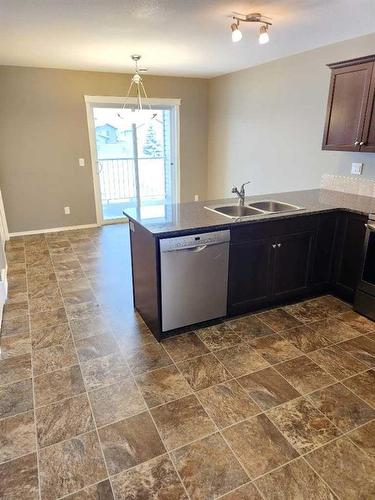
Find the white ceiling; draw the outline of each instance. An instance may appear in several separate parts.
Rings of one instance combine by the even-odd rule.
[[[133,53],[143,54],[142,62],[149,67],[150,74],[210,77],[226,73],[306,50],[374,32],[375,20],[375,0],[265,0],[261,1],[225,0],[0,0],[0,65],[16,65],[124,72],[132,70],[133,66],[129,56]],[[244,13],[259,12],[274,19],[270,32],[271,42],[267,45],[259,46],[257,42],[257,26],[249,24],[242,25],[243,40],[235,45],[231,41],[229,26],[231,22],[230,15],[232,11]]]

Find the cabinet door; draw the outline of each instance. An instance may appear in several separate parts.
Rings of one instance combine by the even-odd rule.
[[[354,214],[346,214],[341,216],[338,232],[340,236],[337,242],[336,255],[337,254],[335,288],[337,293],[346,300],[352,301],[357,284],[360,276],[362,261],[363,246],[365,237],[366,229],[365,224],[368,217]]]
[[[361,143],[361,151],[366,152],[375,152],[375,64],[374,67],[371,82],[366,115],[363,133]]]
[[[322,214],[319,218],[317,231],[314,248],[312,276],[312,285],[316,287],[328,285],[332,282],[333,267],[334,247],[336,233],[336,229],[338,217],[336,213],[331,213],[327,214]]]
[[[274,298],[291,297],[308,289],[311,264],[311,256],[314,233],[309,231],[296,234],[291,234],[278,238],[274,252],[274,259],[273,282],[272,290]]]
[[[332,70],[331,82],[328,100],[328,105],[322,149],[341,151],[356,151],[360,149],[360,143],[362,139],[362,135],[366,113],[366,109],[369,93],[373,62],[348,66]]]
[[[271,242],[266,238],[231,245],[230,249],[229,268],[229,287],[228,308],[230,314],[239,314],[244,313],[265,302],[270,298],[270,273],[272,249]]]

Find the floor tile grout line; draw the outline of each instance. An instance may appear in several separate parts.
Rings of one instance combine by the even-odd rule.
[[[31,355],[31,363],[32,379],[31,384],[32,382],[33,406],[34,418],[35,446],[35,450],[37,461],[37,466],[38,488],[38,495],[40,500],[42,499],[42,486],[41,479],[40,458],[38,446],[38,430],[37,426],[36,405],[35,385],[34,368],[34,363],[32,353]],[[29,301],[29,292],[28,294],[29,287],[27,273],[27,266],[26,269],[26,280],[27,296],[28,306],[30,306]],[[29,325],[30,345],[31,347],[31,322],[30,307],[29,309],[29,315],[28,313]]]
[[[221,430],[204,406],[200,400],[198,395],[195,395],[201,406],[206,414],[209,418],[216,429],[216,430],[213,434],[218,433],[221,437],[223,441],[231,452],[233,456],[236,460],[238,464],[242,469],[246,476],[250,479],[249,475],[247,471],[232,448],[227,441],[221,431]],[[225,371],[226,370],[225,366],[221,362],[214,354],[215,359],[224,367]],[[183,374],[179,369],[176,363],[175,366],[179,373],[186,379]],[[190,444],[186,444],[181,447],[177,449],[180,449]],[[196,441],[206,438],[202,437]],[[170,460],[173,460],[172,455]],[[165,351],[167,350],[162,346]],[[215,385],[220,385],[219,383]],[[222,382],[226,383],[227,381]],[[177,465],[175,468],[177,469]],[[195,391],[198,392],[200,391]],[[177,450],[172,450],[175,451]]]
[[[76,345],[74,337],[70,327],[69,321],[68,322],[69,328],[72,339],[73,344],[75,349],[78,361],[78,364],[83,383],[86,395],[90,409],[93,421],[94,431],[96,435],[101,453],[102,458],[105,469],[107,474],[107,478],[109,478],[109,471],[100,439],[99,433],[97,428],[93,410],[90,399],[88,393],[85,379],[83,375]],[[63,300],[63,305],[66,316],[68,320],[70,320],[65,306],[65,302]],[[58,279],[57,281],[58,285],[61,295],[61,289],[60,284]],[[111,482],[110,482],[112,492],[114,496],[114,494]],[[56,270],[54,265],[52,262],[53,269]],[[73,491],[69,493],[74,493]],[[75,254],[74,248],[73,251]],[[88,485],[84,487],[88,487]],[[80,264],[79,265],[81,268]],[[101,479],[104,480],[106,479]]]
[[[276,308],[272,308],[264,312],[280,309],[284,311],[302,324],[280,331],[280,332],[276,330],[264,320],[260,317],[263,313],[261,312],[252,314],[255,316],[262,322],[276,333],[280,335],[293,329],[299,327],[308,326],[311,324],[331,319],[337,319],[342,322],[351,327],[353,330],[358,331],[348,323],[338,317],[349,311],[342,311],[338,313],[328,313],[326,318],[323,318],[316,320],[303,321],[285,309],[288,305],[286,306],[276,306]],[[296,302],[289,305],[295,305],[312,302],[323,297],[332,297],[343,304],[349,306],[349,304],[328,293],[324,295],[305,300],[301,302]],[[363,335],[360,331],[358,335]],[[351,338],[356,338],[355,336]],[[375,331],[375,329],[371,331]]]
[[[120,347],[114,334],[114,339],[114,340],[122,357],[123,357],[134,383],[140,395],[144,402],[145,409],[148,413],[153,423],[165,450],[167,451],[167,449],[156,425],[151,413],[143,396],[143,394],[140,390],[130,367],[126,359],[122,354]],[[110,483],[113,496],[115,497],[114,490],[110,474],[108,468],[98,429],[92,408],[90,399],[88,395],[88,391],[86,390],[88,398],[90,403],[90,407],[93,415],[98,439],[100,447]],[[190,498],[183,482],[182,481],[180,476],[170,457],[169,453],[167,452],[168,456],[183,487],[189,500]],[[83,271],[84,276],[87,278],[85,271]],[[111,326],[111,334],[113,334],[113,329]]]
[[[143,393],[139,386],[137,382],[136,377],[131,368],[126,358],[124,357],[126,363],[134,383],[140,395],[143,400],[145,407],[145,411],[147,411],[150,418],[155,428],[161,442],[163,446],[176,473],[186,494],[188,499],[190,499],[190,496],[180,475],[175,464],[174,463],[171,454],[166,445],[160,433],[158,426],[157,426],[152,414],[143,395]],[[163,346],[160,347],[166,352]],[[118,341],[115,339],[116,343]],[[141,465],[140,463],[136,465]],[[167,355],[169,357],[168,352]],[[111,484],[112,486],[112,481]],[[112,489],[113,491],[113,486]]]
[[[338,344],[332,344],[332,345],[325,347],[327,348],[320,349],[313,351],[311,351],[305,354],[310,360],[316,364],[322,369],[327,372],[327,373],[338,381],[342,380],[332,373],[328,372],[328,370],[319,364],[311,355],[312,354],[316,352],[322,351],[325,349],[334,347],[338,347]],[[359,360],[355,358],[351,355],[345,351],[342,351],[346,354],[352,359],[355,361],[359,362]],[[362,373],[362,371],[355,373],[353,375],[347,376],[349,377],[357,375],[358,373]],[[367,370],[370,369],[363,363],[362,363]],[[367,371],[366,370],[362,370],[365,371]]]
[[[327,387],[329,387],[333,385],[335,385],[339,382],[335,382],[323,387],[305,394],[301,395],[303,399],[307,400],[323,417],[327,418],[328,421],[341,433],[343,433],[336,424],[321,411],[314,402],[312,402],[308,396]],[[284,434],[275,421],[268,415],[267,415],[278,429],[284,436]],[[288,380],[284,377],[282,373],[278,372],[281,377],[289,384]],[[301,398],[296,398],[294,399],[290,401],[294,401]],[[274,408],[272,408],[266,412],[265,413],[269,412]],[[289,403],[288,402],[282,404],[284,404],[285,405]],[[292,384],[291,385],[299,392]]]
[[[225,381],[218,384],[214,384],[212,387],[216,385],[221,385],[219,384],[224,383],[229,382],[234,380],[238,382],[243,389],[247,393],[246,389],[242,386],[240,381],[238,379],[242,378],[244,376],[250,375],[271,367],[275,367],[277,371],[276,367],[281,364],[291,360],[296,359],[302,356],[297,356],[296,358],[292,358],[285,361],[279,362],[273,365],[270,365],[266,368],[262,368],[262,369],[247,373],[247,374],[236,377],[232,376],[232,378],[225,380]],[[301,394],[301,396],[306,396],[312,394],[312,393],[317,391],[344,381],[346,378],[340,380],[334,381],[318,389],[311,391],[307,393]],[[171,366],[176,363],[172,363],[163,367],[155,368],[156,369],[146,371],[139,374],[134,374],[135,377],[138,377],[142,375],[152,373]],[[101,389],[110,386],[114,384],[112,383],[109,384],[101,385],[100,388],[92,389],[86,392],[90,393]],[[70,399],[71,397],[70,395],[69,397],[59,400],[44,404],[39,407],[38,408],[50,405],[50,404],[54,404],[66,399]],[[53,373],[53,371],[59,371],[62,369],[68,368],[73,366],[77,366],[77,363],[73,364],[75,365],[71,365],[48,372],[49,373]],[[371,369],[372,368],[367,367],[363,371],[359,372],[353,376],[355,376],[364,373],[365,373]],[[186,361],[200,357],[210,354],[214,354],[215,356],[214,352],[210,352],[202,355],[196,356],[197,357],[187,359]],[[205,389],[203,389],[195,391],[193,388],[191,394],[195,394]],[[162,406],[167,403],[162,403],[160,404],[150,409],[153,409]],[[104,356],[98,356],[96,359],[104,357],[109,356],[114,353],[110,353]],[[180,397],[167,402],[171,402],[174,401],[181,399],[187,395]],[[251,397],[251,395],[247,395],[250,397],[251,401],[253,401],[257,404]],[[178,370],[181,375],[185,378],[182,373]],[[128,378],[128,376],[124,376],[124,379]],[[281,405],[277,405],[273,408],[280,406]],[[347,378],[351,378],[352,376],[352,375],[348,377]],[[277,373],[281,375],[278,370]],[[299,391],[298,390],[294,387],[297,391],[298,393]],[[287,381],[289,385],[291,383]],[[265,410],[263,411],[267,411],[269,410]],[[39,377],[40,375],[36,376]],[[130,371],[132,371],[131,368]],[[147,407],[149,407],[148,404]]]
[[[347,431],[341,431],[334,422],[325,415],[309,400],[306,400],[320,413],[338,430],[340,434],[320,445],[305,453],[301,453],[296,450],[300,455],[300,456],[304,456],[316,451],[318,449],[325,446],[330,443],[345,436],[358,429],[374,421],[375,421],[375,417],[365,422],[358,425]],[[267,414],[266,415],[283,435],[284,435],[283,431],[279,427],[277,423],[267,413],[275,408],[272,408],[263,413]],[[289,401],[295,401],[298,399],[306,399],[305,396],[302,396]],[[290,402],[286,402],[278,406],[282,406],[287,404]]]
[[[27,456],[30,455],[36,454],[36,451],[34,450],[22,454],[0,462],[0,466],[18,460]],[[31,410],[30,410],[28,411],[33,411]]]
[[[361,400],[367,405],[371,408],[375,410],[375,402],[374,404],[369,402],[364,399],[358,394],[357,394],[353,388],[348,387],[345,383],[349,378],[353,378],[357,376],[358,375],[362,375],[368,372],[373,370],[373,368],[369,368],[369,369],[362,372],[358,373],[352,377],[350,377],[346,379],[343,380],[342,383],[346,389],[347,389],[359,399]]]
[[[265,369],[274,368],[277,370],[277,366],[286,362],[302,357],[302,354],[293,358],[279,362],[273,365],[270,365],[264,368],[249,372],[243,375],[235,376],[231,373],[229,369],[224,366],[228,372],[232,374],[232,378],[228,379],[223,382],[208,387],[211,387],[221,384],[221,383],[228,382],[235,380],[242,386],[239,380],[243,377],[257,373]],[[328,387],[337,383],[344,383],[344,381],[348,379],[367,372],[371,370],[371,367],[367,367],[363,370],[354,374],[342,379],[338,379],[332,375],[336,380],[320,388],[300,395],[308,395],[321,389]],[[38,378],[42,376],[51,374],[55,372],[74,367],[74,366],[78,366],[78,362],[71,365],[69,365],[36,375],[34,378]],[[155,372],[168,367],[170,367],[174,364],[172,362],[171,364],[151,370],[145,371],[134,375],[137,377],[147,374]],[[39,408],[37,409],[54,404],[71,398],[75,396],[68,396],[68,397],[52,401],[36,407]],[[88,393],[90,393],[115,384],[115,383],[101,385],[99,388],[89,389]],[[196,357],[186,359],[185,361],[189,361],[210,354],[216,355],[214,352],[209,352],[202,355],[194,356]],[[27,378],[8,383],[3,385],[2,387],[5,387],[21,381],[30,379],[33,377],[27,377]],[[107,354],[103,356],[98,356],[92,359],[97,359],[109,356],[116,353],[114,352]],[[197,390],[191,389],[193,394],[199,392],[204,389]],[[163,405],[166,403],[162,403],[151,408],[152,409]],[[170,401],[169,402],[175,401],[182,398],[187,396],[183,396]],[[372,405],[364,400],[363,400],[367,405]],[[84,361],[79,361],[84,363],[91,360]],[[310,358],[306,352],[305,356]],[[252,401],[256,402],[249,395]],[[129,377],[124,375],[124,379]],[[355,392],[351,391],[357,396],[359,397]],[[61,323],[67,325],[69,323]],[[294,385],[287,381],[292,386]],[[311,360],[317,364],[313,359]],[[279,375],[280,373],[278,370],[277,372]],[[220,359],[217,360],[221,363]],[[43,350],[44,348],[37,350]],[[318,365],[324,371],[324,369]],[[247,392],[245,388],[243,389]],[[3,418],[8,418],[7,416]]]
[[[368,369],[364,370],[367,371],[368,371]],[[132,370],[131,373],[133,376]],[[347,377],[350,378],[352,377]],[[121,351],[120,350],[120,352],[121,352]],[[215,357],[216,357],[216,356],[215,355]],[[220,360],[219,361],[220,363]]]
[[[369,421],[364,423],[357,427],[339,435],[329,441],[310,451],[300,456],[303,458],[307,461],[306,458],[309,455],[316,452],[316,451],[337,441],[341,439],[345,439],[350,441],[359,451],[367,457],[369,458],[368,454],[355,443],[351,440],[350,435],[353,432],[369,424],[370,423],[375,422],[375,419],[373,419]],[[308,462],[307,462],[315,472],[319,475],[318,473],[312,465]],[[332,487],[331,489],[334,491]],[[335,494],[338,496],[336,493]]]
[[[55,499],[53,500],[62,500],[67,498],[71,496],[71,495],[75,495],[81,492],[84,492],[86,488],[93,487],[91,486],[96,486],[100,484],[105,481],[109,481],[110,483],[110,479],[108,476],[108,478],[100,480],[85,486],[82,488],[73,492],[74,493],[69,493],[65,495],[58,497]],[[104,499],[102,500],[106,500],[108,499]]]
[[[362,427],[362,423],[360,426],[357,426],[345,433],[340,430],[334,422],[325,415],[323,413],[319,408],[308,399],[307,399],[313,407],[327,419],[339,432],[339,436],[326,443],[322,444],[322,445],[315,448],[309,452],[304,454],[300,453],[294,446],[290,441],[289,439],[279,427],[275,421],[268,415],[267,414],[267,412],[264,412],[267,416],[279,431],[290,444],[296,451],[302,457],[323,446],[324,446],[330,442],[340,438],[341,437],[346,436],[349,432],[353,432],[355,430],[359,427]],[[364,423],[363,425],[365,425],[373,421],[373,419],[368,420],[370,421]],[[282,374],[280,373],[281,377],[288,382]],[[306,394],[301,397],[305,399]],[[296,398],[291,401],[296,401],[294,400],[299,399],[301,398]],[[311,468],[318,474],[315,469],[312,467]],[[283,403],[283,404],[287,404],[288,402],[287,403]],[[334,385],[336,384],[332,384],[330,385]],[[271,410],[266,410],[269,411]]]
[[[0,418],[0,423],[5,421],[5,420],[9,419],[23,415],[24,415],[29,412],[33,411],[33,408],[30,408],[32,409],[22,411],[22,412],[17,413],[4,417]]]
[[[225,498],[226,495],[234,494],[240,490],[248,485],[252,485],[255,489],[261,498],[261,499],[266,500],[268,500],[262,493],[258,487],[255,483],[255,481],[249,480],[249,481],[217,497],[215,497],[215,500],[219,500]]]
[[[307,455],[303,455],[302,457],[301,455],[301,459],[308,467],[312,468],[311,469],[323,483],[324,484],[327,486],[328,490],[334,494],[337,498],[337,500],[341,500],[341,496],[338,495],[335,491],[329,484],[314,467],[314,466],[307,461],[306,456]]]
[[[199,393],[205,390],[234,381],[238,383],[242,390],[249,397],[250,401],[255,403],[261,411],[251,416],[245,418],[227,426],[222,427],[221,430],[227,429],[245,421],[254,416],[258,416],[269,411],[280,407],[288,402],[283,402],[270,408],[263,410],[251,397],[247,390],[244,388],[239,380],[243,376],[236,378],[234,377],[210,386],[206,388],[195,391],[190,388],[191,391],[183,396],[159,404],[151,407],[146,403],[146,408],[153,410],[166,405],[166,404],[178,401],[192,395],[196,395],[200,402]],[[112,386],[125,380],[129,379],[129,375],[124,375],[121,379],[121,381],[103,385],[95,389],[86,390],[82,392],[54,401],[52,401],[36,407],[36,410],[61,403],[68,400],[80,397],[84,394],[90,395],[89,394]],[[344,384],[345,381],[357,375],[364,374],[373,369],[368,368],[367,369],[355,375],[323,386],[317,389],[300,395],[288,401],[291,401],[307,397],[314,393],[340,383]],[[112,422],[97,426],[100,429],[124,419],[139,415],[146,410],[141,411]],[[0,421],[26,413],[31,410],[27,410],[8,417],[3,417]],[[152,373],[174,365],[167,365],[167,366],[156,369],[149,372],[145,372],[139,375]],[[351,391],[351,392],[369,406],[372,407],[372,405],[361,398],[355,393],[355,392]],[[67,367],[78,366],[75,364]],[[184,375],[178,370],[179,374]],[[56,371],[61,371],[61,369],[57,369]],[[253,372],[249,374],[253,374],[258,372]]]

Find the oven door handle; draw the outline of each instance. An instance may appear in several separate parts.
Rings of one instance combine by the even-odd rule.
[[[375,231],[375,225],[373,224],[367,224],[369,223],[365,224],[365,227],[370,231]]]

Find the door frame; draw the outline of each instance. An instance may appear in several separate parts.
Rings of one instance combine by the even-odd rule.
[[[127,218],[104,221],[101,198],[100,184],[97,165],[98,163],[97,159],[96,138],[93,113],[93,108],[97,105],[112,107],[126,104],[137,105],[139,100],[135,97],[97,96],[93,96],[85,95],[84,97],[86,108],[88,130],[90,147],[91,163],[93,180],[96,215],[96,223],[100,225],[123,222]],[[146,98],[141,101],[147,106],[155,107],[159,106],[171,108],[171,128],[173,136],[171,142],[171,158],[174,165],[174,183],[175,203],[180,203],[180,111],[181,99],[163,98]]]

